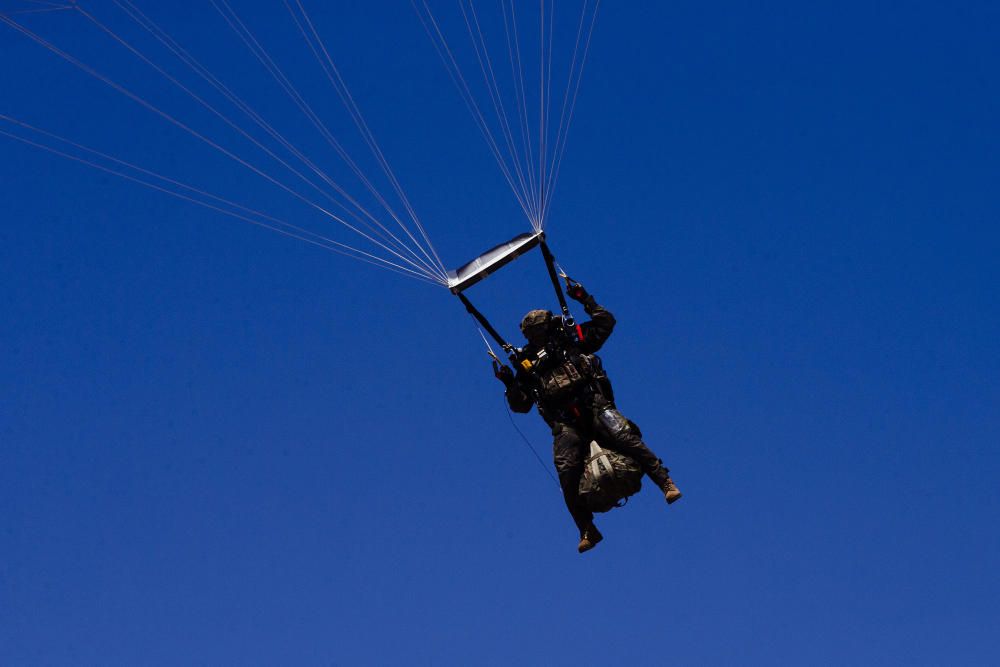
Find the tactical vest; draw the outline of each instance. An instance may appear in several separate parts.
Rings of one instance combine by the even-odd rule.
[[[544,349],[536,351],[520,363],[527,373],[540,414],[549,422],[571,420],[581,416],[581,411],[590,407],[597,397],[605,397],[608,403],[613,403],[610,387],[599,357],[593,354],[585,354],[574,346],[552,350]]]
[[[558,402],[578,395],[588,387],[596,378],[596,364],[593,356],[576,353],[570,353],[562,363],[554,364],[551,368],[541,369],[536,376],[541,398],[548,402]]]

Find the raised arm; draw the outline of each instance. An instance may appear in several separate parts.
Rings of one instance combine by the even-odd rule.
[[[616,321],[612,313],[597,303],[593,296],[589,294],[583,286],[577,283],[567,290],[570,297],[583,304],[585,312],[591,317],[589,321],[582,323],[579,330],[582,335],[581,348],[586,352],[590,353],[597,352],[610,336],[614,328]]]

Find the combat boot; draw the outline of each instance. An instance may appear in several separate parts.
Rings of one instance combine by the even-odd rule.
[[[603,539],[602,535],[592,523],[591,525],[582,532],[580,541],[578,545],[578,552],[583,553],[593,548]]]
[[[668,477],[662,488],[667,503],[672,504],[681,498],[682,494],[671,478]]]

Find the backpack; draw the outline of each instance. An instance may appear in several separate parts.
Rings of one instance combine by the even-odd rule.
[[[579,494],[584,503],[590,511],[601,513],[624,505],[628,497],[638,492],[641,487],[642,470],[634,460],[621,454],[600,447],[595,440],[590,443],[590,454],[586,461],[579,486]]]

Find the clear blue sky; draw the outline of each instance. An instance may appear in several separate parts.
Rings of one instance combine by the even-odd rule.
[[[605,2],[600,17],[549,231],[556,254],[621,321],[604,354],[624,412],[639,424],[686,494],[670,509],[649,487],[624,509],[599,518],[606,541],[582,558],[560,495],[512,429],[475,328],[448,292],[382,272],[0,138],[0,663],[7,665],[385,665],[389,664],[1000,665],[1000,380],[998,280],[1000,147],[1000,7],[997,3]],[[406,1],[308,3],[446,263],[454,265],[527,226]],[[296,220],[302,207],[1,25],[0,111]],[[324,149],[205,2],[139,3],[311,150]],[[71,12],[20,17],[26,25],[122,77],[207,132],[220,129]],[[531,255],[470,292],[511,337],[523,310],[552,303],[539,257]],[[290,71],[318,75],[277,1],[236,3]],[[302,84],[336,128],[349,129],[320,78]],[[547,460],[550,436],[536,414],[515,419]],[[84,5],[124,31],[111,2]]]

